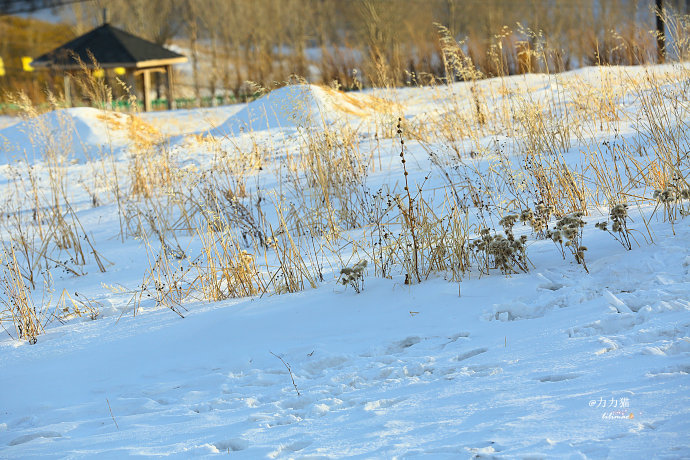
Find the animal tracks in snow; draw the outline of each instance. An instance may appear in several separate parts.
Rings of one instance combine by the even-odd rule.
[[[690,374],[690,365],[680,365],[676,366],[673,366],[658,370],[648,372],[646,375],[649,377],[671,377],[682,376]]]
[[[312,444],[312,441],[297,441],[289,444],[281,445],[274,451],[268,454],[268,458],[278,458],[282,454],[286,453],[288,454],[298,452],[306,448]]]
[[[482,347],[483,348],[479,348],[472,350],[466,352],[456,356],[455,361],[464,361],[468,359],[483,353],[486,353],[488,350],[488,348]]]
[[[536,380],[543,382],[558,382],[570,380],[580,377],[580,375],[575,373],[568,374],[557,374],[547,375],[542,377],[538,377]]]
[[[35,433],[21,436],[16,438],[9,442],[8,446],[14,446],[26,443],[32,441],[36,439],[44,438],[48,439],[53,438],[58,438],[62,437],[62,434],[54,431],[43,431]]]
[[[381,415],[402,410],[412,404],[416,385],[493,376],[504,371],[500,363],[472,363],[472,359],[489,352],[489,347],[471,347],[472,339],[469,332],[462,331],[451,335],[440,335],[428,338],[412,335],[362,353],[328,355],[324,353],[313,355],[297,352],[284,354],[302,396],[297,396],[288,371],[272,360],[266,360],[267,368],[256,367],[237,370],[215,368],[208,371],[215,376],[215,390],[207,385],[201,392],[191,386],[163,386],[145,391],[146,397],[128,393],[119,398],[111,397],[111,402],[121,424],[128,423],[128,418],[156,411],[199,420],[234,420],[233,437],[207,441],[206,450],[219,453],[237,452],[249,449],[249,441],[257,430],[270,430],[277,439],[282,439],[283,434],[326,418],[356,417],[356,413],[369,414],[373,424]],[[270,458],[290,457],[312,446],[312,441],[305,439],[296,441],[280,442],[273,450],[264,454]],[[392,388],[397,394],[393,397],[385,396]],[[379,428],[382,433],[391,430],[383,425]],[[207,381],[210,377],[199,375],[200,381]]]
[[[412,336],[404,339],[391,345],[387,350],[387,354],[393,354],[400,353],[413,346],[421,342],[422,339],[416,336]]]
[[[226,452],[235,452],[245,450],[249,447],[249,443],[245,440],[241,439],[231,439],[227,440],[219,441],[213,444],[219,453]]]
[[[365,411],[374,411],[391,407],[405,400],[407,398],[392,398],[390,399],[382,399],[365,403],[364,408]]]

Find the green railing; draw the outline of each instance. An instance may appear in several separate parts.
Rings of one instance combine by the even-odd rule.
[[[198,102],[196,98],[176,98],[175,101],[177,109],[189,109],[199,107],[210,107],[214,105],[214,98],[210,97],[203,97]],[[133,110],[132,103],[127,100],[114,100],[111,105],[99,103],[90,105],[93,107],[103,109],[110,109],[123,112]],[[215,105],[218,106],[250,101],[256,99],[256,95],[249,95],[238,98],[233,96],[227,97],[215,96]],[[22,111],[19,105],[12,103],[0,103],[0,114],[15,114]],[[152,110],[167,110],[167,98],[153,99],[151,103]],[[35,106],[39,112],[51,110],[52,106],[48,103],[43,103]],[[143,101],[137,99],[136,103],[138,111],[143,111],[144,106]]]
[[[211,107],[213,104],[213,98],[209,97],[203,97],[198,105],[196,98],[176,98],[175,102],[177,109],[182,109],[193,108],[198,106],[203,107]],[[152,110],[166,110],[168,101],[164,98],[159,99],[153,99],[151,102],[151,106]],[[130,101],[124,100],[113,101],[114,109],[125,111],[132,109]],[[215,105],[217,106],[237,103],[238,101],[235,97],[230,98],[216,97],[215,100]],[[143,110],[144,106],[143,101],[139,100],[136,102],[138,110]]]

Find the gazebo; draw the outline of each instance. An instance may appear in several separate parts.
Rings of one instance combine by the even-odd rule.
[[[143,92],[144,110],[148,111],[152,108],[149,93],[152,72],[166,73],[168,109],[174,108],[172,64],[187,62],[186,57],[154,43],[131,34],[105,23],[99,27],[33,60],[31,65],[36,68],[44,68],[65,71],[65,97],[70,99],[70,72],[80,70],[83,64],[90,69],[95,69],[94,62],[106,72],[112,71],[124,76],[129,82],[133,82],[136,76],[143,75]]]

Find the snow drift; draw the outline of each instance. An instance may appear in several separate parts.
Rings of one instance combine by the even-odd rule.
[[[368,117],[386,110],[391,103],[367,94],[349,94],[325,87],[304,84],[288,86],[277,89],[258,99],[249,103],[240,111],[210,133],[214,138],[229,135],[238,135],[244,132],[267,130],[273,128],[287,128],[328,126],[340,122],[346,122]]]
[[[0,130],[0,164],[6,164],[25,159],[31,164],[43,160],[54,154],[70,162],[83,162],[99,156],[104,153],[117,153],[130,144],[133,137],[133,116],[91,108],[82,107],[56,110],[20,122]]]

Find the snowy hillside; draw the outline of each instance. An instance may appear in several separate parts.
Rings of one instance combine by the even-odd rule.
[[[119,113],[107,112],[91,108],[81,107],[77,108],[62,109],[22,121],[0,130],[0,144],[2,148],[0,163],[7,164],[25,159],[30,163],[42,160],[45,156],[55,155],[72,162],[82,162],[99,157],[106,153],[116,153],[127,143],[132,134],[127,132],[130,121],[129,116]]]
[[[670,65],[647,68],[591,68],[560,75],[530,75],[441,86],[348,93],[307,85],[282,88],[244,106],[129,116],[77,108],[10,125],[0,131],[2,143],[3,249],[0,309],[0,458],[216,457],[260,458],[690,458],[690,227],[690,140],[689,67]],[[60,135],[79,140],[58,151],[67,161],[54,161],[55,144],[44,125],[67,114],[72,123]]]

